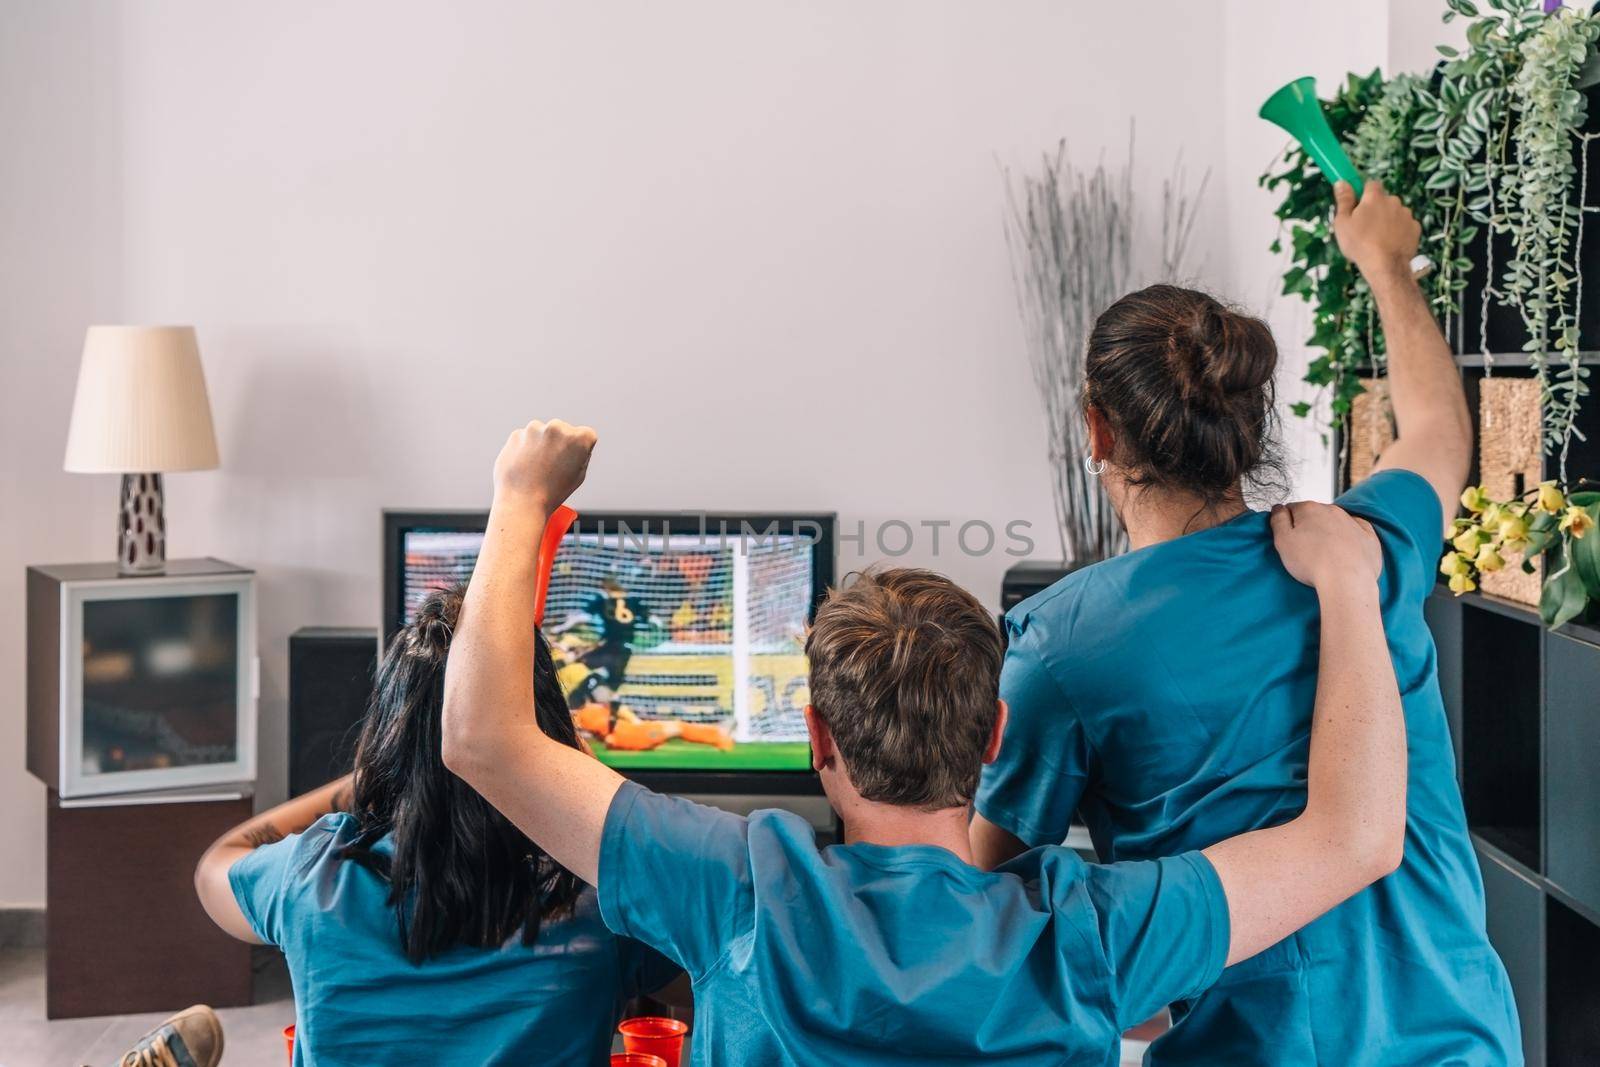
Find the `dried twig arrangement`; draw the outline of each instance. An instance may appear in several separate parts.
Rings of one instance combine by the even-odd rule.
[[[1034,376],[1046,415],[1054,500],[1064,559],[1084,564],[1125,551],[1127,537],[1098,479],[1088,474],[1082,462],[1090,452],[1082,410],[1086,343],[1097,315],[1132,287],[1140,243],[1135,209],[1133,140],[1131,130],[1126,163],[1109,170],[1102,160],[1092,171],[1080,171],[1069,161],[1064,139],[1053,156],[1045,154],[1039,172],[1016,178],[1006,169],[1007,203],[1005,230]],[[1180,156],[1164,186],[1159,246],[1154,252],[1158,280],[1180,281],[1208,172],[1191,195]]]

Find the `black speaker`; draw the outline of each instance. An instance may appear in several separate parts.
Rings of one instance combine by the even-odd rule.
[[[1025,560],[1011,566],[1004,574],[1002,583],[999,625],[1003,643],[1008,641],[1009,632],[1004,620],[1007,613],[1028,598],[1046,589],[1078,568],[1077,564],[1064,564],[1058,561],[1045,561]]]
[[[303,627],[289,637],[288,757],[290,795],[300,795],[350,771],[359,728],[371,694],[378,653],[377,630],[370,628]]]
[[[1006,571],[1003,577],[1001,596],[1001,613],[1006,613],[1026,599],[1046,589],[1080,567],[1075,564],[1064,564],[1058,561],[1025,560],[1014,565]]]

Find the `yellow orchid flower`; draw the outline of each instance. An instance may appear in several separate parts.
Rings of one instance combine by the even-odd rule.
[[[1484,487],[1480,485],[1467,487],[1461,494],[1460,501],[1463,507],[1473,514],[1479,514],[1492,504]]]
[[[1476,584],[1468,574],[1458,574],[1451,577],[1449,581],[1449,587],[1452,592],[1458,595],[1476,590]]]
[[[1498,527],[1498,534],[1503,549],[1511,553],[1520,553],[1527,547],[1529,530],[1528,524],[1524,514],[1514,513],[1506,509],[1503,514]]]
[[[1440,574],[1453,578],[1468,575],[1471,570],[1471,563],[1467,557],[1458,552],[1451,552],[1444,555],[1439,567]]]
[[[1493,545],[1484,544],[1474,560],[1474,565],[1478,571],[1485,573],[1491,573],[1501,570],[1505,565],[1506,561],[1495,549]]]
[[[1574,538],[1582,538],[1595,526],[1594,521],[1585,508],[1570,505],[1566,510],[1560,522],[1559,529],[1565,532],[1570,532]]]
[[[1541,483],[1538,491],[1537,502],[1537,507],[1543,511],[1555,514],[1562,512],[1566,505],[1566,499],[1554,480],[1549,480]]]
[[[1454,537],[1451,543],[1458,553],[1470,557],[1477,555],[1480,546],[1492,538],[1480,526],[1469,526]]]

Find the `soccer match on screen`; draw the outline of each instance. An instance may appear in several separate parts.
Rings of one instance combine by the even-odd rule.
[[[801,535],[770,534],[754,537],[572,531],[563,539],[551,569],[543,626],[578,729],[602,762],[627,770],[806,771],[811,757],[802,713],[808,698],[803,642],[813,591],[812,541]],[[467,579],[476,560],[483,534],[469,531],[411,530],[405,536],[405,594],[408,607],[432,588]]]

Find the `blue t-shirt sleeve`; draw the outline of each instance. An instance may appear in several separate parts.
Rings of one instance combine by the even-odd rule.
[[[1226,960],[1231,933],[1225,892],[1212,865],[1198,850],[1161,859],[1088,866],[1086,886],[1107,968],[1109,1005],[1119,1028],[1138,1026],[1168,1004],[1198,995],[1217,981]]]
[[[753,921],[753,884],[748,836],[748,820],[721,810],[653,792],[629,781],[618,790],[608,811],[601,844],[598,890],[602,917],[611,930],[651,946],[698,978],[714,966],[737,937],[749,930]]]
[[[1380,471],[1345,492],[1335,502],[1346,510],[1371,522],[1384,549],[1385,579],[1419,598],[1432,590],[1444,542],[1443,532],[1444,520],[1438,495],[1430,483],[1416,472],[1395,468]]]
[[[1007,703],[1009,715],[997,761],[984,767],[975,808],[986,819],[1016,836],[1030,847],[1063,843],[1089,779],[1092,755],[1081,721],[1033,643],[1032,636],[1007,620],[1011,633],[1001,677],[1000,696]]]
[[[253,931],[264,943],[282,947],[296,897],[296,887],[303,879],[301,874],[332,846],[336,825],[350,816],[336,813],[324,817],[303,832],[257,848],[234,862],[228,872],[229,882],[236,901]]]

